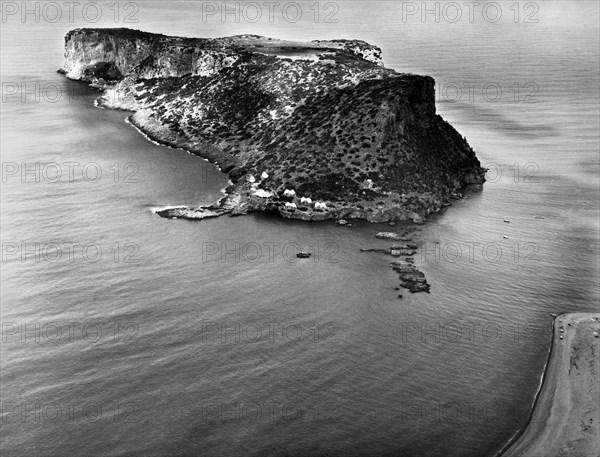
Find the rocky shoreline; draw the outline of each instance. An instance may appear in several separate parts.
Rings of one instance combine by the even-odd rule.
[[[382,65],[380,48],[358,40],[291,42],[250,35],[212,39],[171,37],[126,29],[77,29],[66,34],[64,75],[72,79],[85,81],[105,90],[99,102],[100,107],[133,111],[128,121],[154,141],[197,154],[218,165],[232,179],[226,195],[218,204],[200,208],[180,207],[156,211],[161,217],[193,219],[242,214],[255,211],[275,211],[285,218],[318,221],[343,218],[362,219],[372,222],[405,221],[423,223],[426,217],[447,207],[465,188],[483,183],[485,172],[466,140],[435,112],[434,80],[430,77],[398,73]]]

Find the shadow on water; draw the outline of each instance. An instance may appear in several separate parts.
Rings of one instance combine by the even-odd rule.
[[[538,139],[541,137],[556,137],[560,135],[560,130],[554,125],[537,123],[533,124],[518,121],[501,112],[489,108],[483,107],[468,103],[455,102],[442,100],[436,103],[452,105],[461,110],[472,122],[485,125],[485,127],[505,134],[525,139]]]

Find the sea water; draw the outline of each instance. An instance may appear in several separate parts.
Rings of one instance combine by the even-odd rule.
[[[339,2],[298,4],[303,17],[277,6],[271,19],[266,4],[258,21],[248,7],[239,15],[221,15],[221,9],[235,9],[235,3],[197,2],[98,3],[102,17],[80,6],[53,22],[49,8],[25,17],[10,15],[2,25],[2,379],[2,454],[8,456],[122,455],[307,456],[327,455],[492,456],[526,423],[549,351],[551,313],[596,310],[600,293],[598,283],[599,70],[598,3],[574,2],[497,3],[501,11],[463,8],[460,20],[446,3],[425,2],[434,13],[422,15],[421,2]],[[175,35],[213,37],[251,33],[295,40],[357,38],[382,47],[384,64],[401,72],[425,74],[435,77],[437,111],[470,142],[488,173],[488,182],[421,226],[390,226],[360,222],[354,227],[286,220],[266,213],[193,222],[158,218],[152,211],[172,205],[208,205],[220,199],[228,180],[213,165],[184,151],[153,144],[125,121],[129,113],[95,108],[98,91],[60,76],[65,33],[72,28],[116,26]],[[414,260],[431,285],[431,294],[403,292],[385,254],[359,252],[361,248],[389,246],[373,236],[381,230],[408,231],[420,248]],[[315,253],[309,260],[294,257],[299,248]]]

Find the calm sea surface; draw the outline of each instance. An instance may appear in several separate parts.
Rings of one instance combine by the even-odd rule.
[[[355,2],[321,3],[318,22],[309,3],[301,3],[303,16],[296,24],[285,20],[278,8],[271,24],[267,5],[257,23],[233,17],[202,16],[202,2],[138,2],[139,12],[121,2],[118,25],[110,3],[99,3],[103,16],[96,24],[85,21],[79,8],[70,23],[67,6],[56,24],[49,9],[37,24],[32,14],[25,22],[12,15],[2,25],[2,310],[2,456],[125,456],[129,455],[288,456],[492,456],[527,420],[549,350],[551,313],[596,310],[599,299],[599,4],[591,2],[537,2],[536,23],[524,22],[535,10],[520,3],[517,24],[510,2],[500,2],[502,18],[492,24],[495,12],[476,9],[470,24],[466,6],[457,24],[450,8],[437,24],[434,15],[402,17],[402,2]],[[191,222],[158,218],[151,210],[162,206],[211,204],[220,198],[228,180],[210,164],[185,152],[152,144],[125,121],[129,113],[95,108],[96,91],[55,73],[61,65],[66,31],[82,26],[126,26],[166,34],[213,37],[247,33],[294,39],[358,38],[380,46],[387,67],[436,77],[438,112],[465,136],[489,170],[487,184],[421,226],[394,229],[410,230],[421,249],[415,260],[432,286],[430,295],[395,291],[399,281],[383,254],[359,252],[361,247],[387,247],[373,235],[390,227],[365,223],[349,228],[256,215]],[[307,262],[294,258],[298,247],[317,253]],[[128,12],[140,22],[125,24]]]

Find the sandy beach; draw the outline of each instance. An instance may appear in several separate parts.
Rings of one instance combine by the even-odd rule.
[[[502,457],[567,457],[591,457],[600,455],[600,380],[599,376],[600,322],[600,313],[572,313],[558,316],[555,320],[552,352],[545,373],[543,382],[531,420],[521,435],[502,453]]]

